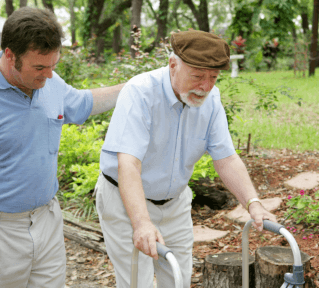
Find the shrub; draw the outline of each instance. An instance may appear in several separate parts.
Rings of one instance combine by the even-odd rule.
[[[289,218],[291,217],[295,219],[297,224],[302,222],[308,224],[312,225],[319,224],[319,189],[314,195],[314,199],[310,196],[305,194],[305,193],[302,189],[297,197],[293,197],[289,196],[287,204],[290,208],[286,211],[285,217]]]
[[[217,172],[215,170],[213,164],[213,160],[210,155],[206,154],[204,154],[199,161],[195,164],[193,173],[188,184],[191,188],[195,185],[194,181],[198,181],[200,178],[204,178],[209,177],[212,182],[216,177],[219,177]]]
[[[74,172],[83,172],[81,171],[77,171],[75,167],[73,172],[71,168],[75,163],[79,166],[84,165],[88,165],[92,163],[99,163],[99,160],[101,148],[104,142],[103,140],[109,123],[104,121],[100,124],[96,124],[93,120],[90,126],[66,125],[63,126],[58,161],[58,177],[61,184],[69,184],[73,178]],[[67,194],[69,198],[71,194]]]

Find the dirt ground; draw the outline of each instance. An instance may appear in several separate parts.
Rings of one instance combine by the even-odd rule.
[[[283,201],[279,209],[273,212],[277,217],[278,222],[287,227],[295,227],[296,231],[292,232],[301,250],[311,256],[311,269],[306,276],[308,283],[312,283],[312,287],[319,287],[319,230],[315,231],[313,227],[297,224],[292,220],[286,219],[284,215],[287,208],[286,203],[290,194],[293,198],[301,192],[297,189],[289,189],[285,187],[284,182],[302,172],[319,171],[319,152],[293,153],[287,149],[283,150],[256,150],[247,155],[241,155],[260,198],[280,197]],[[223,216],[238,204],[237,200],[228,192],[228,200],[221,210],[211,210],[208,206],[201,207],[195,204],[192,210],[193,225],[201,225],[211,228],[230,231],[226,237],[210,242],[194,243],[193,256],[194,263],[193,268],[192,287],[201,287],[203,282],[202,269],[206,255],[227,252],[241,252],[241,230],[244,226],[230,222]],[[67,272],[66,287],[115,287],[115,278],[113,266],[107,255],[86,248],[71,240],[65,239],[67,258]],[[260,233],[253,229],[250,233],[250,251],[252,255],[259,246],[290,246],[285,239],[270,232]],[[210,187],[225,188],[222,182],[217,178],[212,184],[207,178],[199,183],[206,191]],[[308,195],[315,194],[315,189],[304,191]],[[307,237],[306,241],[302,237]]]

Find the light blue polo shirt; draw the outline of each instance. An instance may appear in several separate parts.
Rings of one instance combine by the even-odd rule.
[[[57,170],[57,160],[61,133],[63,124],[72,123],[82,124],[90,115],[93,105],[92,93],[88,90],[78,90],[68,85],[54,72],[52,79],[47,79],[44,87],[33,92],[32,100],[18,88],[10,85],[0,72],[0,211],[9,213],[13,213],[29,211],[46,204],[54,197],[58,189]],[[58,115],[63,115],[63,119],[58,119]]]
[[[127,153],[136,157],[142,162],[142,172],[141,177],[146,198],[157,200],[177,197],[186,187],[194,169],[194,165],[207,150],[214,160],[221,159],[236,154],[229,131],[225,112],[220,100],[220,94],[218,88],[214,87],[201,107],[196,108],[182,105],[175,95],[170,82],[169,66],[142,74],[132,78],[121,91],[106,135],[100,158],[100,165],[102,172],[117,181],[118,177],[118,169],[117,152]]]

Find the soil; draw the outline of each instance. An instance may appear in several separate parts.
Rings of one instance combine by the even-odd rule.
[[[286,219],[285,214],[287,208],[286,204],[289,194],[293,197],[299,195],[299,189],[293,189],[285,187],[284,182],[302,172],[319,171],[319,152],[292,153],[288,150],[253,150],[249,155],[242,154],[241,157],[246,166],[260,199],[278,197],[283,200],[281,206],[273,212],[277,217],[277,221],[287,227],[295,227],[291,232],[294,236],[301,250],[311,256],[311,269],[306,276],[307,283],[312,283],[311,287],[319,287],[319,227],[302,224],[296,224],[292,219]],[[227,202],[218,210],[213,210],[207,206],[193,205],[192,216],[194,225],[201,225],[211,228],[231,231],[225,237],[212,242],[202,242],[194,244],[193,255],[194,264],[192,280],[192,287],[202,287],[202,269],[205,257],[209,254],[228,252],[241,252],[241,239],[243,226],[229,221],[223,216],[238,205],[236,198],[228,191],[218,177],[213,183],[208,179],[203,179],[196,184],[198,188],[208,192],[210,188],[224,190],[228,196]],[[115,278],[113,266],[107,255],[86,248],[71,240],[65,239],[67,258],[67,270],[66,287],[115,287]],[[260,233],[252,229],[249,236],[250,243],[249,248],[252,255],[258,247],[271,245],[280,246],[290,246],[283,237],[269,232]],[[310,195],[315,194],[315,189],[305,190],[305,194]]]

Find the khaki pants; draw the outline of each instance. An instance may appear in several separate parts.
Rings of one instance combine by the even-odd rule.
[[[113,264],[115,271],[117,288],[130,288],[130,282],[131,260],[133,248],[133,232],[130,220],[121,199],[119,189],[106,180],[101,173],[96,186],[97,192],[96,197],[97,205],[97,209],[108,255]],[[155,205],[150,201],[146,201],[148,210],[153,223],[163,236],[166,246],[172,249],[181,269],[183,278],[183,288],[189,288],[191,284],[192,264],[193,228],[191,213],[192,191],[188,186],[178,198],[172,200],[161,206]],[[170,265],[167,261],[160,257],[158,261],[154,260],[141,252],[139,253],[138,288],[149,288],[153,287],[154,272],[155,272],[157,281],[157,287],[162,288],[166,288],[175,287],[174,280]]]
[[[66,261],[63,231],[63,220],[61,210],[57,199],[54,197],[49,204],[38,208],[32,211],[20,213],[8,213],[0,212],[0,288],[60,288],[64,287],[65,279]]]

